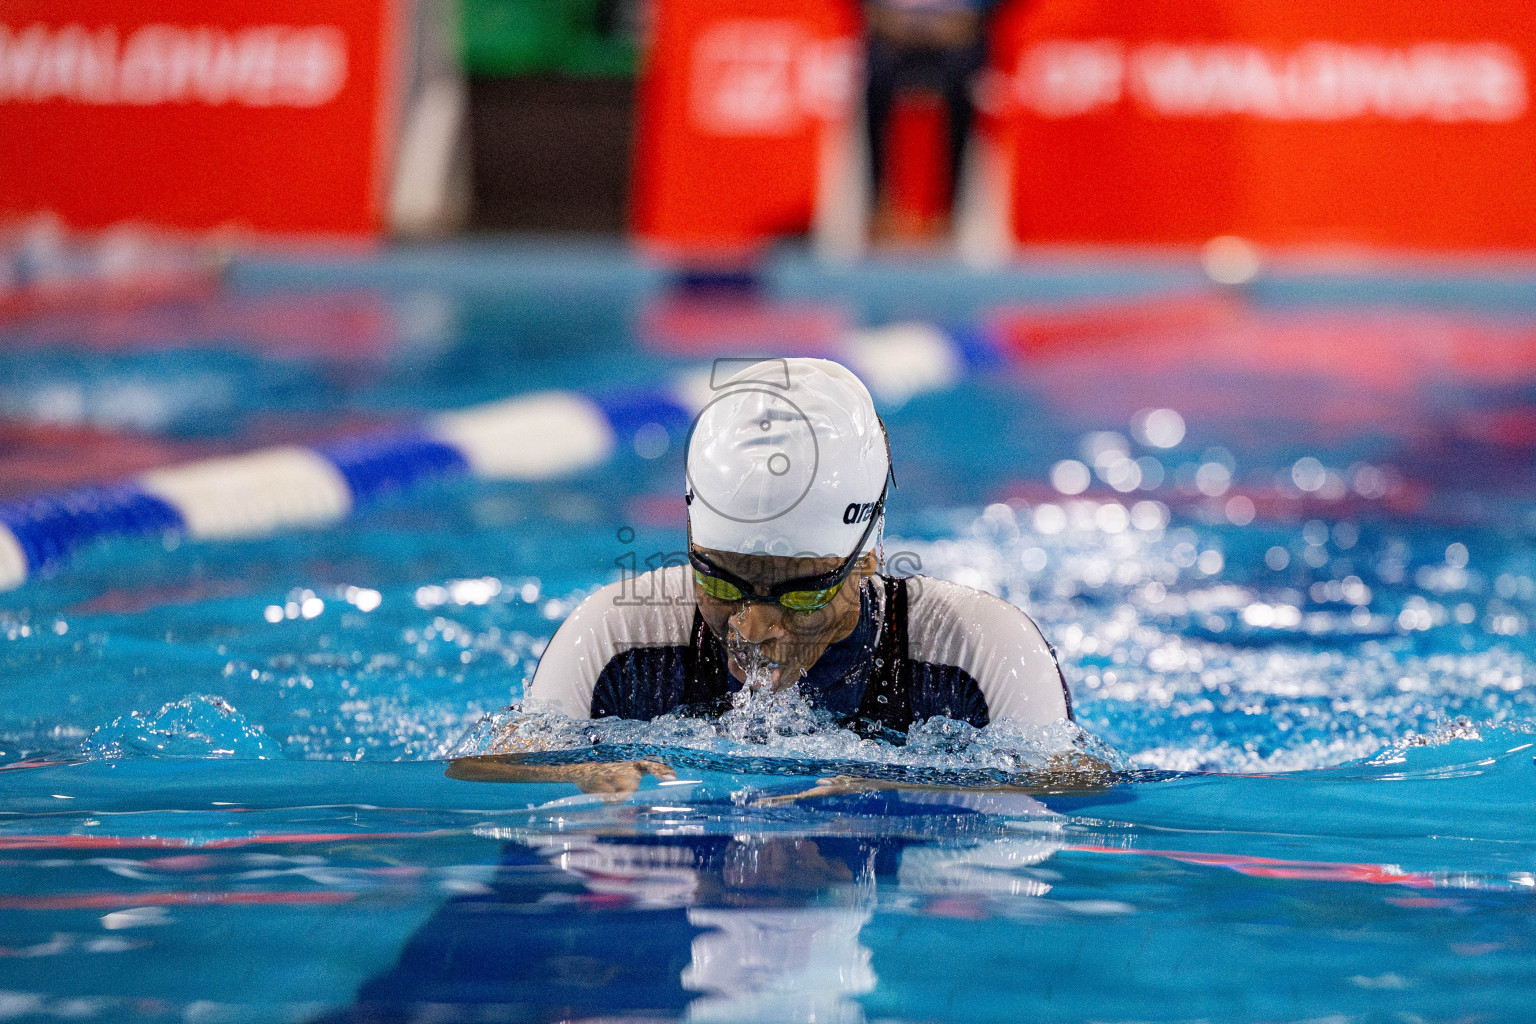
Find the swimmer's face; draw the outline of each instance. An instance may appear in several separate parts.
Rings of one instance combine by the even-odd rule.
[[[813,611],[794,611],[779,604],[766,602],[722,601],[710,596],[694,581],[695,598],[702,617],[717,637],[726,642],[734,629],[746,642],[760,645],[761,653],[773,663],[773,690],[785,688],[798,680],[803,670],[809,670],[831,644],[850,635],[857,626],[860,610],[860,593],[864,577],[874,572],[876,562],[872,553],[859,560],[831,602]],[[837,570],[844,560],[837,558],[813,558],[739,554],[700,548],[712,562],[752,584],[761,594],[780,582]],[[728,662],[732,676],[743,681],[746,674],[733,656]]]

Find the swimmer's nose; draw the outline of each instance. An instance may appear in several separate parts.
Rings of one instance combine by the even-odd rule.
[[[747,642],[757,644],[782,637],[784,633],[782,614],[776,605],[759,602],[751,602],[743,605],[731,618],[731,623]]]

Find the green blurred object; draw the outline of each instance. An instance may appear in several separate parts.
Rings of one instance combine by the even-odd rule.
[[[633,76],[637,62],[635,0],[461,0],[461,60],[469,74],[496,76],[547,74],[603,78]]]

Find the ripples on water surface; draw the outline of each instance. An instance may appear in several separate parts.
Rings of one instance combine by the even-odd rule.
[[[985,588],[1029,609],[1058,648],[1082,725],[1136,763],[1177,770],[1268,771],[1326,767],[1473,732],[1479,723],[1519,726],[1532,720],[1533,674],[1524,630],[1533,605],[1525,550],[1441,542],[1452,534],[1340,521],[1236,527],[1173,519],[1155,498],[1130,505],[1077,499],[934,515],[955,524],[951,536],[923,541],[888,538],[887,547],[917,556],[925,572]],[[548,590],[569,569],[522,563],[546,576],[431,577],[431,583],[391,585],[378,575],[410,575],[410,561],[431,562],[437,553],[415,550],[391,565],[335,565],[325,552],[306,551],[308,571],[283,568],[281,549],[327,547],[345,542],[309,538],[256,545],[238,554],[209,550],[191,565],[204,579],[168,594],[117,593],[46,611],[38,607],[11,610],[0,624],[16,692],[3,714],[9,757],[113,757],[137,753],[339,759],[441,757],[480,716],[518,698],[550,634],[584,589]],[[593,529],[587,536],[593,585],[608,579],[599,559],[619,544]],[[304,575],[304,586],[258,590],[240,575]],[[832,739],[824,752],[809,738],[782,752],[791,756],[847,753]],[[471,542],[487,559],[507,560],[494,531]],[[402,541],[375,526],[380,546]],[[421,537],[425,544],[453,547],[453,540]],[[666,726],[652,726],[655,741],[667,742]],[[112,605],[162,601],[145,610]],[[473,561],[460,547],[446,556]]]
[[[931,722],[904,748],[880,747],[785,712],[777,730],[717,730],[695,722],[588,724],[507,716],[556,625],[584,593],[615,576],[614,560],[678,548],[677,447],[652,460],[627,452],[605,475],[528,487],[454,486],[368,512],[345,530],[236,545],[124,544],[91,552],[77,569],[0,599],[0,1018],[173,1020],[1013,1020],[1518,1021],[1535,977],[1531,624],[1536,609],[1527,382],[1449,376],[1327,377],[1233,365],[1187,371],[1092,356],[988,374],[888,413],[899,472],[886,555],[1028,607],[1060,652],[1087,748],[1125,770],[1123,784],[1088,794],[1029,796],[966,789],[1039,768],[1059,735]],[[419,392],[446,406],[518,389],[505,352],[463,323],[434,343],[330,370],[198,352],[93,362],[7,353],[30,381],[74,389],[83,423],[137,429],[131,443],[191,452],[216,442],[184,425],[217,410],[244,440],[302,433],[272,410],[324,424],[385,419]],[[670,761],[681,778],[612,802],[554,785],[454,783],[431,758],[513,744]],[[671,372],[615,344],[590,350],[591,380]],[[201,379],[196,410],[155,405],[144,381]],[[836,774],[925,780],[931,788],[897,792],[837,783],[790,801]],[[1181,409],[1188,433],[1169,441],[1139,409]],[[113,373],[145,392],[126,413]],[[573,383],[535,360],[537,383]],[[21,417],[29,407],[7,391],[0,408]]]

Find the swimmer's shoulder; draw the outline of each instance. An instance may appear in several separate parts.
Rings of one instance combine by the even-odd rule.
[[[1009,718],[1046,724],[1070,715],[1070,702],[1054,651],[1035,621],[1024,610],[982,590],[931,577],[907,577],[909,657],[921,663],[959,668],[975,679],[985,697],[991,719]]]
[[[686,642],[695,606],[693,586],[688,565],[667,567],[624,578],[600,588],[581,601],[565,622],[580,629],[602,626],[636,642],[666,642],[678,633],[680,623],[683,638],[677,642]]]
[[[979,620],[988,623],[998,622],[1013,628],[1023,628],[1038,635],[1039,631],[1032,618],[1020,608],[994,595],[973,587],[930,576],[914,575],[906,577],[910,614],[928,617],[959,617],[968,620]]]
[[[690,643],[695,607],[693,589],[687,566],[672,566],[632,576],[602,587],[582,600],[557,630],[541,658],[526,694],[528,704],[553,707],[573,717],[588,718],[594,689],[605,668],[613,661],[645,648],[685,647]]]

